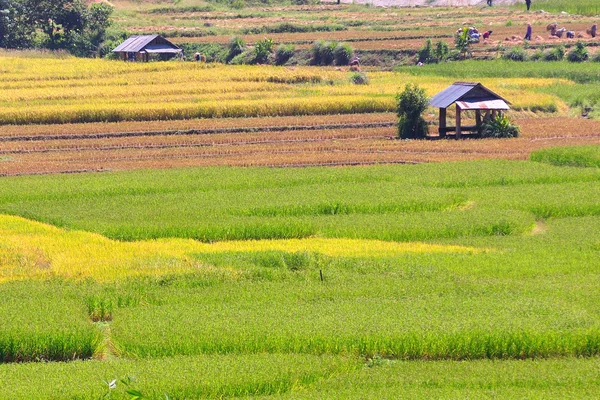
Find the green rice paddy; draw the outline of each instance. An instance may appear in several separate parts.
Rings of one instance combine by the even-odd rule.
[[[187,399],[235,397],[277,398],[485,398],[595,397],[598,392],[598,362],[600,354],[600,292],[596,289],[600,273],[600,169],[588,162],[577,162],[578,167],[557,165],[555,154],[570,154],[570,159],[594,159],[595,147],[537,152],[529,162],[497,161],[341,168],[273,169],[218,168],[1,178],[0,212],[54,224],[68,230],[85,230],[128,241],[180,237],[212,242],[225,239],[354,238],[404,242],[416,251],[364,256],[334,256],[315,251],[261,249],[258,241],[255,250],[196,251],[186,254],[195,270],[164,275],[119,278],[116,282],[54,278],[0,283],[3,302],[0,306],[0,382],[0,399],[45,399],[132,398],[125,391],[137,391],[147,397]],[[467,251],[431,252],[416,242],[471,249]]]

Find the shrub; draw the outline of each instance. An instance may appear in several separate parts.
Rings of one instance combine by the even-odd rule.
[[[509,119],[505,115],[499,114],[493,119],[484,122],[482,129],[482,137],[487,138],[509,138],[518,137],[520,133],[519,128],[511,123]]]
[[[449,54],[449,47],[447,43],[441,40],[437,42],[435,51],[435,55],[438,61],[439,62],[444,61],[448,58]]]
[[[502,58],[507,60],[518,61],[526,61],[527,57],[526,51],[521,47],[514,47],[512,48],[507,50],[503,53]]]
[[[295,49],[294,45],[290,44],[282,44],[277,47],[275,54],[275,61],[276,65],[282,65],[284,64],[294,55]]]
[[[333,64],[335,58],[334,55],[334,51],[338,45],[337,42],[332,42],[318,41],[314,42],[311,48],[312,57],[311,64],[316,65],[329,65]]]
[[[399,137],[403,139],[422,139],[426,137],[428,131],[427,122],[423,119],[422,114],[426,109],[428,105],[428,99],[425,94],[425,90],[421,88],[417,85],[407,84],[403,92],[399,93],[396,97],[397,103],[397,114],[399,118],[398,131]]]
[[[543,50],[540,49],[536,51],[529,57],[530,61],[541,61],[545,59],[545,55]]]
[[[417,51],[417,61],[428,64],[433,63],[437,63],[437,59],[434,52],[433,45],[431,39],[427,39],[424,47]]]
[[[572,62],[581,62],[585,61],[589,58],[589,54],[584,43],[582,41],[578,41],[576,44],[575,48],[568,53],[567,59]]]
[[[245,43],[243,39],[237,36],[235,36],[230,39],[228,46],[228,54],[226,58],[226,62],[230,62],[233,58],[242,53],[243,53],[246,48]]]
[[[564,58],[565,52],[564,46],[561,45],[548,51],[544,54],[544,60],[547,61],[560,61]]]
[[[470,47],[470,41],[468,33],[468,28],[464,27],[460,32],[455,35],[455,48],[464,59],[466,56],[471,54]]]
[[[255,63],[263,64],[266,63],[269,56],[273,50],[274,43],[272,39],[265,38],[256,42],[254,49],[255,57]]]
[[[356,72],[352,73],[350,78],[351,82],[357,85],[367,85],[369,84],[369,80],[366,74],[361,72]]]
[[[335,48],[333,53],[336,66],[337,65],[348,65],[353,57],[354,55],[354,50],[349,44],[345,43],[339,43]]]

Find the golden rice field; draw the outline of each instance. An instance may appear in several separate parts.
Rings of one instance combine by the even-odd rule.
[[[128,242],[115,241],[94,233],[68,230],[14,216],[0,215],[0,283],[12,280],[43,279],[54,277],[73,279],[92,278],[99,281],[116,281],[129,276],[149,275],[156,276],[188,272],[192,271],[232,278],[241,273],[232,269],[219,269],[201,263],[188,256],[194,253],[216,253],[236,251],[257,251],[314,252],[333,257],[392,257],[404,254],[438,253],[455,254],[475,254],[488,250],[462,246],[430,244],[416,242],[410,243],[387,242],[374,240],[315,238],[281,240],[235,241],[218,242],[210,244],[188,239],[165,239]]]
[[[73,59],[27,59],[3,56],[0,78],[0,124],[26,124],[133,121],[262,116],[309,115],[387,112],[394,110],[394,94],[409,81],[423,86],[431,96],[454,81],[446,78],[415,77],[399,73],[375,71],[369,73],[370,85],[353,85],[350,81],[350,73],[340,69],[326,68],[201,65],[192,63],[176,62],[146,65],[113,61]],[[554,110],[565,106],[554,96],[528,91],[532,88],[570,82],[554,79],[492,79],[487,83],[491,89],[501,91],[506,97],[514,99],[513,105],[516,110]]]

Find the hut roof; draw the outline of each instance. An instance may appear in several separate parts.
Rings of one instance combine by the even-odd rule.
[[[144,51],[150,53],[177,53],[181,51],[181,48],[159,35],[143,35],[141,36],[132,36],[130,37],[114,49],[113,52],[130,52],[135,53]]]
[[[479,83],[471,82],[456,82],[433,97],[430,101],[429,105],[434,107],[443,108],[447,108],[452,104],[458,101],[462,103],[461,109],[509,109],[508,105],[510,102],[485,87]]]

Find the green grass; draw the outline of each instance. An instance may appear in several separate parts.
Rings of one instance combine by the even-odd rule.
[[[295,398],[393,398],[401,392],[410,397],[458,398],[496,396],[504,398],[542,398],[556,392],[562,397],[597,397],[597,357],[600,353],[600,293],[596,288],[600,273],[600,169],[576,168],[537,162],[484,161],[463,163],[342,168],[270,169],[217,168],[1,178],[0,212],[21,215],[75,229],[82,229],[130,239],[166,236],[197,237],[206,240],[228,237],[283,237],[303,234],[346,238],[351,237],[409,241],[422,240],[435,244],[467,246],[480,250],[461,253],[410,252],[368,257],[334,257],[314,252],[273,250],[186,254],[198,271],[185,274],[123,278],[115,282],[43,280],[0,284],[0,295],[7,300],[0,305],[0,349],[2,361],[69,360],[103,353],[106,361],[0,365],[0,380],[14,385],[0,385],[0,398],[98,398],[108,386],[102,381],[136,375],[135,387],[151,398],[204,398],[245,396]],[[114,398],[125,398],[122,383],[114,393]],[[571,157],[582,149],[567,149]]]
[[[101,342],[101,332],[90,322],[83,303],[79,301],[79,294],[70,284],[63,285],[58,282],[50,282],[38,284],[27,282],[15,282],[0,284],[0,296],[3,300],[0,305],[0,363],[9,362],[43,361],[47,360],[62,361],[91,358]]]
[[[548,163],[554,165],[580,167],[600,167],[600,146],[576,146],[574,147],[558,147],[539,150],[531,154],[530,159],[533,161]]]
[[[150,399],[165,399],[165,394],[174,399],[223,398],[277,399],[312,399],[317,398],[340,399],[359,399],[437,398],[444,399],[485,398],[519,399],[574,398],[597,398],[599,380],[597,372],[600,365],[599,358],[571,358],[552,360],[448,362],[397,362],[378,358],[358,361],[342,357],[264,354],[240,356],[207,356],[135,361],[120,360],[103,362],[98,361],[0,365],[0,397],[13,400],[88,399],[99,399],[108,392],[107,382],[117,379],[117,387],[110,391],[113,399],[132,399],[124,393],[127,388],[137,390]],[[119,380],[134,377],[133,381],[126,386]]]
[[[565,0],[537,0],[532,2],[531,11],[543,10],[547,12],[554,13],[566,12],[573,14],[592,16],[599,15],[600,13],[600,4],[594,0],[579,0],[575,1]],[[520,4],[514,7],[525,8],[525,4]]]
[[[443,241],[461,243],[489,249],[486,253],[456,255],[409,254],[392,259],[339,259],[305,255],[291,269],[282,254],[240,253],[194,256],[201,262],[221,268],[232,268],[248,272],[236,280],[205,285],[182,279],[145,284],[145,300],[134,306],[115,309],[112,325],[113,338],[121,355],[137,357],[160,357],[176,355],[279,352],[288,353],[375,355],[403,359],[537,358],[572,355],[591,356],[600,352],[600,326],[595,308],[600,299],[592,288],[599,272],[597,217],[558,219],[547,224],[543,235],[479,237]],[[320,280],[319,269],[324,273],[324,283]],[[164,337],[172,338],[165,344]]]
[[[263,354],[261,355],[185,357],[138,361],[125,360],[97,361],[80,361],[69,363],[47,363],[0,365],[0,398],[13,400],[70,399],[100,399],[110,393],[111,399],[124,399],[131,400],[132,396],[126,394],[126,390],[139,390],[147,399],[165,399],[165,393],[171,399],[223,398],[274,395],[301,389],[336,374],[350,372],[357,369],[357,362],[346,358],[325,356]],[[109,390],[107,382],[117,379],[116,388]],[[134,379],[129,384],[128,377]]]
[[[237,239],[293,238],[312,236],[364,238],[403,241],[478,235],[519,234],[531,229],[538,209],[560,207],[551,215],[596,215],[600,212],[593,195],[597,194],[600,174],[597,170],[571,170],[535,163],[518,163],[502,161],[408,166],[384,166],[365,168],[278,170],[259,168],[252,169],[218,168],[160,171],[142,171],[94,175],[6,178],[0,192],[0,212],[17,215],[69,228],[97,232],[115,239],[132,240],[165,237],[187,237],[207,241]],[[535,196],[522,198],[523,191],[535,192]],[[572,196],[572,190],[582,195],[577,199]]]

